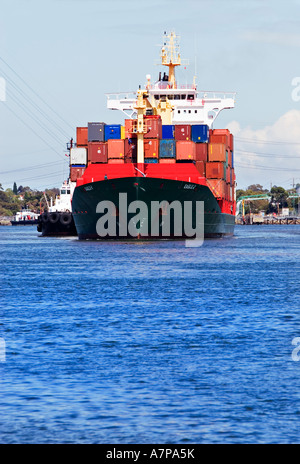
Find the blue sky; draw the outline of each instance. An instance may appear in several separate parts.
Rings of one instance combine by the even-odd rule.
[[[149,73],[155,80],[160,69],[155,63],[158,59],[163,32],[173,30],[181,37],[181,55],[190,60],[190,66],[176,74],[179,80],[192,82],[196,65],[198,90],[237,91],[236,109],[221,112],[214,127],[230,127],[235,135],[235,157],[238,188],[243,188],[253,183],[261,183],[266,189],[275,184],[290,188],[293,182],[300,182],[300,101],[292,97],[295,86],[291,83],[300,73],[299,55],[300,43],[300,1],[238,0],[151,0],[109,0],[2,0],[0,14],[0,77],[6,81],[6,101],[0,101],[0,150],[1,168],[0,181],[4,188],[11,187],[14,182],[40,189],[59,185],[69,172],[65,144],[75,133],[76,126],[86,125],[88,121],[105,121],[109,123],[123,123],[122,113],[107,111],[105,93],[132,90],[145,83],[145,76]]]

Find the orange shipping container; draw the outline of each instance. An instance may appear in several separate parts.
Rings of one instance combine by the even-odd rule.
[[[77,127],[76,130],[76,142],[78,147],[81,146],[87,146],[88,144],[88,127]]]
[[[210,179],[224,179],[224,163],[220,162],[209,162],[207,163],[206,164],[206,177]]]
[[[123,139],[109,139],[107,143],[108,151],[108,159],[114,159],[112,158],[123,159],[124,157],[124,150],[125,146],[124,141]]]
[[[191,141],[185,141],[181,140],[176,142],[176,159],[179,160],[195,160],[196,158],[196,143]]]
[[[136,138],[137,136],[136,129],[137,131],[137,120],[131,119],[125,119],[124,126],[125,134],[125,138]]]
[[[222,144],[213,144],[209,143],[208,150],[208,161],[213,161],[226,162],[226,145]]]
[[[154,138],[152,139],[144,139],[144,157],[147,158],[158,158],[159,150],[159,140]]]
[[[172,164],[176,163],[176,160],[173,158],[160,158],[159,161],[160,164]]]
[[[207,184],[213,193],[216,198],[221,198],[225,199],[226,197],[227,190],[226,188],[227,186],[225,181],[220,179],[207,179]]]

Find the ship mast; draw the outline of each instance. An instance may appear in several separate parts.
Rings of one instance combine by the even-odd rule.
[[[171,88],[176,89],[175,71],[175,67],[181,65],[181,58],[178,47],[177,37],[174,31],[167,35],[165,31],[166,39],[169,39],[164,44],[161,50],[161,61],[162,65],[169,67],[169,75],[168,80],[170,84]]]

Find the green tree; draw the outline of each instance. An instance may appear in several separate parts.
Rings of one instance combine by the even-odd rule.
[[[16,196],[18,194],[18,190],[16,182],[14,182],[13,187],[13,192]]]

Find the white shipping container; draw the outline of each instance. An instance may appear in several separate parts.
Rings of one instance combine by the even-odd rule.
[[[87,149],[84,147],[78,147],[76,148],[71,148],[70,151],[70,164],[73,165],[86,165],[87,163]]]

